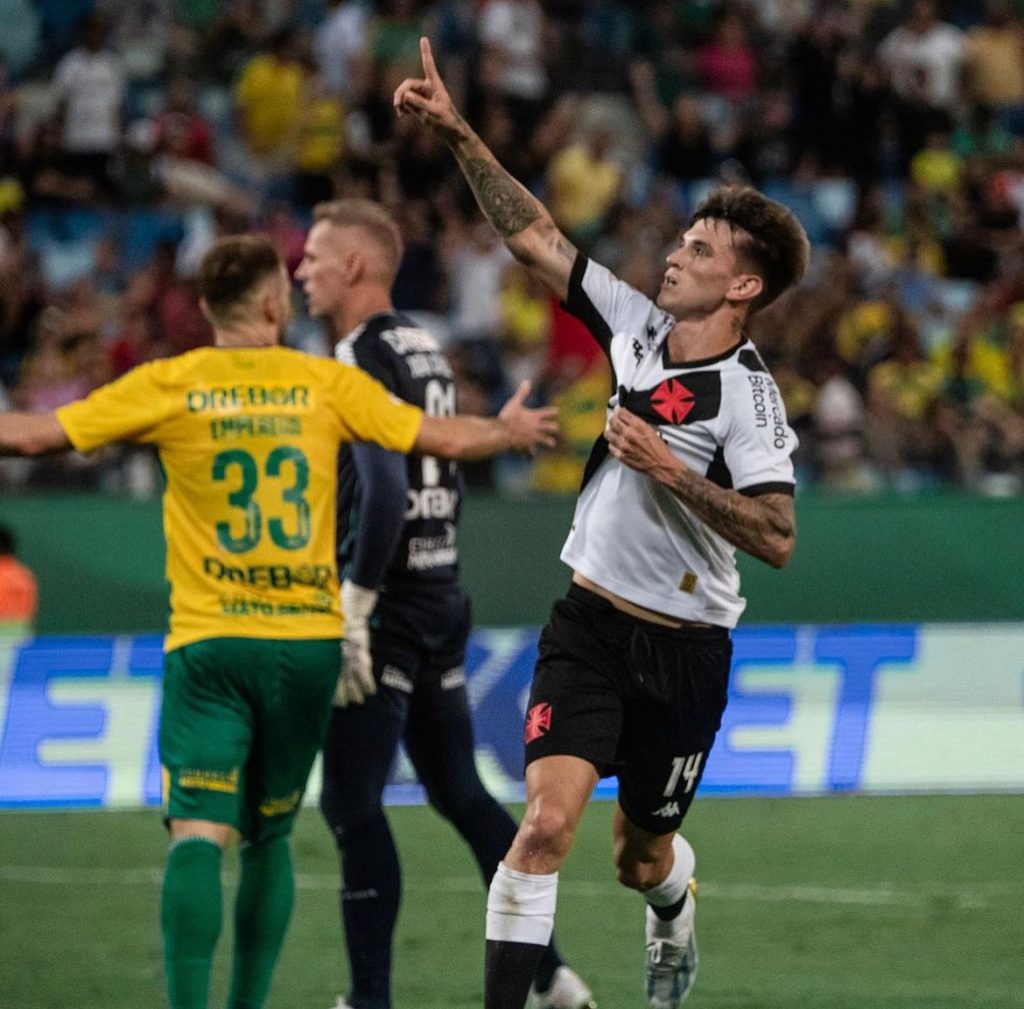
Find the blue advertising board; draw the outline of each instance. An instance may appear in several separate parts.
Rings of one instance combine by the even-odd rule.
[[[701,788],[703,794],[804,794],[808,793],[1024,789],[1024,625],[926,625],[922,626],[756,627],[737,630],[729,703]],[[159,635],[107,637],[57,637],[0,640],[0,807],[128,807],[160,804],[160,776],[156,742],[162,655]],[[476,732],[478,765],[490,789],[507,801],[522,795],[522,733],[526,699],[537,648],[537,629],[475,631],[467,657],[467,676]],[[421,801],[406,760],[398,759],[388,795],[389,802]],[[615,796],[615,782],[609,778],[598,787],[598,796]]]

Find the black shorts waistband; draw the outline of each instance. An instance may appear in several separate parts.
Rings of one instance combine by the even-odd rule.
[[[600,611],[604,615],[647,630],[668,635],[706,641],[727,640],[731,634],[728,628],[716,626],[701,627],[685,623],[677,628],[647,620],[620,610],[608,599],[572,581],[565,598]]]

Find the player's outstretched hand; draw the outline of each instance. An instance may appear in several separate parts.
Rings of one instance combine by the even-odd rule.
[[[535,408],[525,407],[525,401],[531,390],[531,382],[523,380],[513,395],[504,405],[498,416],[512,438],[511,448],[533,455],[538,447],[552,447],[556,444],[558,432],[557,407],[550,406]]]
[[[424,74],[423,78],[408,78],[399,85],[394,94],[393,102],[396,114],[400,117],[408,113],[414,114],[424,123],[436,131],[449,141],[457,140],[465,129],[465,123],[455,107],[436,68],[429,40],[424,36],[419,41]]]
[[[606,424],[605,436],[613,456],[634,470],[654,475],[657,470],[682,465],[673,455],[654,427],[623,407],[616,407]]]

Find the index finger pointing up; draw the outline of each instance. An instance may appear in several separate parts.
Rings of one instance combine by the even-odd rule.
[[[429,39],[425,36],[420,38],[420,50],[425,77],[433,83],[439,80],[439,75],[436,68]]]

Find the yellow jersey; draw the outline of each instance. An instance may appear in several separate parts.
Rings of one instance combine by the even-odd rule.
[[[163,509],[171,615],[165,650],[215,636],[318,640],[342,634],[335,555],[337,450],[340,442],[373,441],[388,450],[405,453],[412,448],[420,428],[422,411],[393,397],[385,387],[358,369],[282,347],[202,348],[174,358],[144,364],[78,402],[60,408],[55,415],[75,449],[86,452],[116,440],[155,445],[166,480]]]

